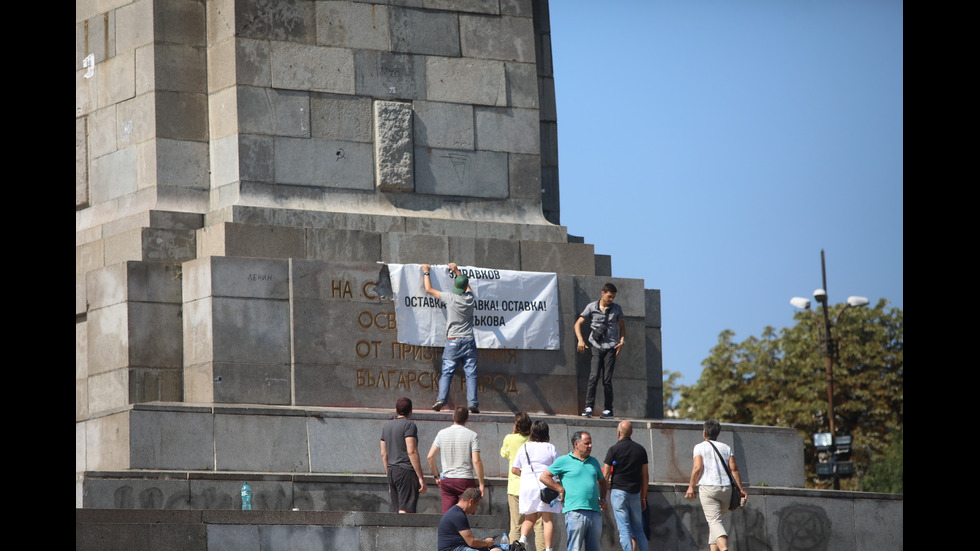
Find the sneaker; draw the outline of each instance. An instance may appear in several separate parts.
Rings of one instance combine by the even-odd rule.
[[[610,419],[614,417],[612,411],[610,410],[605,410],[601,413],[600,418],[605,419]]]
[[[433,410],[439,412],[443,406],[444,407],[447,403],[442,401],[437,401],[432,407]]]
[[[470,413],[476,414],[480,413],[478,407],[476,406],[470,406],[468,409]]]
[[[593,414],[593,409],[590,407],[586,407],[582,414],[581,413],[582,416],[591,418]]]

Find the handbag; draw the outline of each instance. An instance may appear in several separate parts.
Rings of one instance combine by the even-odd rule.
[[[610,311],[611,313],[612,304],[606,310],[604,316],[602,324],[600,329],[592,329],[590,337],[595,343],[601,345],[602,341],[605,337],[607,331],[607,327]],[[598,310],[599,306],[598,300],[596,303],[596,307]]]
[[[712,442],[707,440],[718,456],[729,478],[732,489],[729,506],[729,510],[738,510],[741,506],[741,492],[726,462]]]
[[[550,504],[561,495],[559,492],[546,486],[539,489],[539,493],[542,503]],[[538,480],[538,477],[531,461],[525,444],[524,448],[525,450],[525,454],[528,460],[528,466],[531,467],[532,472],[535,476],[535,479]]]

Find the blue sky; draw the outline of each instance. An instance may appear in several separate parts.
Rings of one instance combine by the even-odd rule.
[[[662,291],[664,369],[683,373],[680,384],[693,385],[721,330],[732,329],[738,342],[766,328],[793,325],[792,296],[810,297],[821,284],[820,250],[826,252],[828,296],[836,304],[853,295],[886,299],[903,310],[903,4],[897,1],[695,0],[551,0],[550,13],[557,100],[561,223],[601,253],[612,255],[613,276],[644,279],[645,287]]]

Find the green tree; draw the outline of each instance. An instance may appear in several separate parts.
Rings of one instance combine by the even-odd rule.
[[[894,435],[891,444],[882,460],[877,461],[870,466],[862,480],[862,490],[889,493],[903,493],[903,433],[899,432]]]
[[[735,342],[732,330],[723,331],[709,356],[702,362],[703,370],[697,383],[689,387],[680,386],[681,400],[677,408],[687,417],[697,419],[716,418],[723,422],[794,427],[805,438],[805,456],[808,486],[819,486],[813,475],[815,450],[811,440],[814,433],[829,431],[827,391],[826,353],[832,354],[833,366],[835,425],[838,434],[851,434],[854,439],[852,456],[857,472],[856,478],[841,483],[846,489],[863,489],[862,478],[870,466],[894,454],[892,435],[903,430],[903,312],[889,307],[885,299],[873,307],[845,309],[843,305],[831,306],[832,332],[836,345],[829,350],[823,337],[824,321],[821,312],[803,311],[795,316],[796,325],[779,331],[767,326],[759,339],[753,336],[742,342]]]
[[[678,381],[683,375],[679,372],[675,372],[663,370],[663,410],[666,417],[673,417],[677,408],[679,397],[679,386]]]

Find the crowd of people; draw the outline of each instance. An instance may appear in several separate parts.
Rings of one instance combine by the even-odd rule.
[[[587,430],[576,431],[571,438],[572,452],[560,456],[550,440],[549,424],[543,420],[532,421],[525,411],[514,416],[513,432],[504,437],[499,454],[508,461],[508,482],[509,534],[515,550],[528,549],[532,537],[537,551],[553,551],[555,544],[555,515],[564,514],[567,550],[599,551],[603,512],[611,510],[616,522],[623,551],[648,551],[650,534],[647,497],[650,483],[647,449],[632,440],[632,424],[626,419],[617,424],[617,442],[608,449],[601,464],[592,454],[592,436]],[[478,434],[466,426],[470,409],[460,406],[453,411],[453,424],[437,432],[426,458],[432,478],[440,489],[443,515],[438,532],[438,551],[468,551],[494,548],[493,538],[479,539],[472,535],[466,516],[474,514],[487,491]],[[686,498],[699,497],[709,528],[709,546],[712,551],[728,550],[727,533],[722,522],[733,490],[746,498],[732,448],[717,440],[721,425],[714,419],[704,423],[703,441],[694,448],[692,472]],[[382,427],[381,456],[387,476],[392,512],[416,513],[419,495],[426,493],[427,487],[420,460],[417,425],[411,419],[413,402],[404,396],[396,402],[396,417]]]
[[[553,551],[555,540],[554,515],[564,514],[567,550],[599,551],[603,512],[610,507],[616,522],[623,551],[649,551],[648,491],[649,479],[647,451],[632,439],[632,424],[624,419],[617,426],[617,442],[607,451],[602,464],[592,455],[592,436],[586,431],[577,431],[571,437],[572,453],[560,456],[550,440],[548,424],[521,412],[515,415],[513,432],[503,439],[500,455],[508,460],[509,535],[515,550],[525,549],[532,537],[537,551]],[[446,293],[432,287],[429,264],[422,264],[424,292],[446,303],[446,339],[438,395],[431,409],[439,411],[448,404],[449,387],[460,365],[465,374],[467,406],[455,407],[452,425],[439,431],[425,458],[433,478],[440,489],[443,515],[438,528],[438,551],[469,551],[495,548],[493,538],[478,539],[472,533],[466,516],[474,514],[487,491],[478,434],[465,426],[471,413],[480,413],[477,389],[477,352],[473,321],[475,298],[467,276],[453,263],[447,265],[454,284]],[[623,309],[613,301],[618,289],[609,282],[602,287],[600,298],[584,307],[574,326],[579,354],[591,349],[591,361],[583,417],[593,417],[598,383],[602,381],[604,402],[599,418],[613,419],[613,373],[617,358],[626,342]],[[721,426],[714,420],[704,423],[704,441],[694,449],[692,474],[686,497],[691,500],[698,494],[709,525],[709,544],[712,551],[728,551],[727,534],[721,521],[734,487],[720,475],[724,472],[736,482],[742,499],[746,498],[731,448],[716,441]],[[380,454],[386,470],[393,512],[415,513],[419,496],[427,491],[418,446],[418,429],[411,419],[412,401],[405,396],[396,403],[397,417],[383,427]]]

